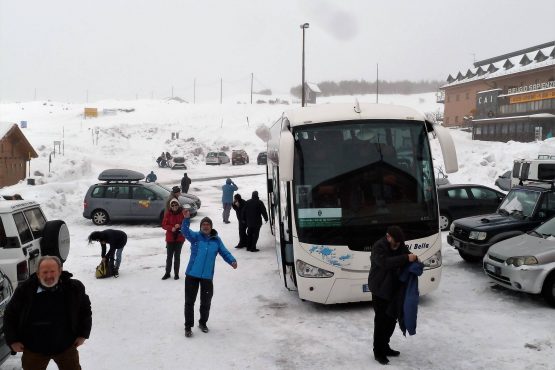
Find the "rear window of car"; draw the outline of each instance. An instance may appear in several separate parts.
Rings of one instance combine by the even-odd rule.
[[[34,208],[29,210],[24,211],[25,216],[28,222],[32,233],[34,238],[36,239],[42,236],[42,232],[46,223],[46,220],[42,212],[39,208]]]
[[[94,198],[103,198],[104,196],[104,192],[105,188],[101,186],[98,186],[94,188],[91,194],[91,197]]]
[[[16,225],[21,243],[22,244],[28,243],[29,242],[33,240],[33,236],[32,233],[22,212],[18,212],[13,215],[14,220]]]
[[[207,155],[208,158],[215,157],[217,157],[217,153],[213,152],[209,152]]]

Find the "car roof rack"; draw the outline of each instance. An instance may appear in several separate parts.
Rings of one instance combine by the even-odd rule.
[[[136,171],[124,169],[108,169],[101,172],[98,177],[98,180],[102,181],[111,182],[137,182],[145,178],[144,174]]]

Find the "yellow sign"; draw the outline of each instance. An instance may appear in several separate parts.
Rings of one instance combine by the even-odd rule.
[[[555,99],[555,90],[549,90],[551,91],[546,91],[531,93],[524,94],[516,96],[511,96],[509,102],[511,104],[522,103],[526,102],[542,100],[551,99]]]
[[[149,208],[150,206],[150,201],[148,200],[140,200],[138,203],[139,206],[143,208]]]
[[[84,108],[84,116],[85,118],[90,117],[96,117],[98,116],[98,112],[97,108]]]

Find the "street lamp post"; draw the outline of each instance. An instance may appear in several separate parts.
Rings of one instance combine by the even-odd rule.
[[[302,30],[302,72],[301,97],[301,106],[304,107],[305,105],[305,29],[309,28],[309,23],[305,23],[299,26]]]

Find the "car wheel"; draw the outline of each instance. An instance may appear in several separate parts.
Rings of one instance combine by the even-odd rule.
[[[479,262],[483,260],[483,257],[476,256],[468,254],[459,250],[459,255],[467,262],[471,263],[475,263]]]
[[[43,229],[43,235],[40,243],[41,255],[55,256],[61,259],[64,263],[69,254],[70,244],[70,235],[66,223],[60,220],[47,221]]]
[[[448,231],[451,223],[451,219],[448,215],[444,213],[440,213],[439,223],[441,231]]]
[[[553,307],[555,307],[555,272],[552,272],[545,281],[543,286],[542,293],[543,296],[546,301]]]
[[[109,217],[107,213],[103,210],[94,210],[92,214],[92,220],[94,224],[99,226],[107,224],[109,220]]]

